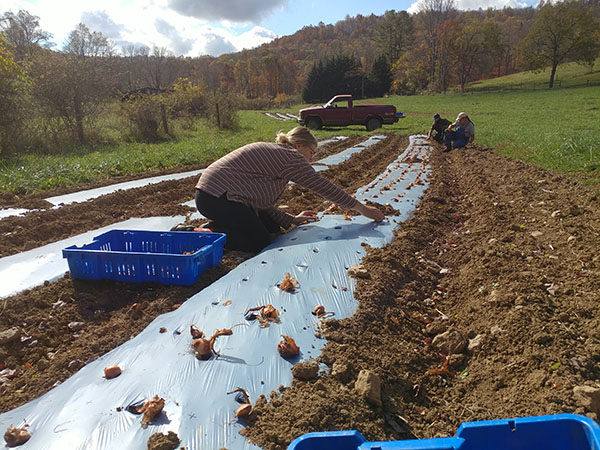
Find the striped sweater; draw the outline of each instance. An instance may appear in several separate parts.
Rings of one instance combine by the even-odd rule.
[[[358,201],[318,174],[304,157],[290,145],[260,142],[246,145],[233,151],[211,164],[201,175],[196,188],[219,198],[224,192],[229,200],[242,203],[256,210],[264,210],[278,223],[285,228],[291,226],[294,216],[288,214],[274,206],[290,180],[309,189],[344,209],[350,209],[356,206]]]

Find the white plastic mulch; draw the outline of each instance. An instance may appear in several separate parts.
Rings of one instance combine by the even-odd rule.
[[[61,277],[68,269],[67,261],[62,258],[62,249],[72,245],[80,246],[91,242],[94,237],[112,229],[155,230],[169,230],[175,225],[184,221],[184,216],[170,217],[136,218],[114,224],[38,248],[0,259],[0,299],[43,284],[46,281],[53,281]],[[158,183],[162,181],[185,178],[200,174],[201,170],[143,179],[65,195],[46,199],[57,206],[84,201],[118,191]],[[319,145],[347,139],[344,135],[321,141]],[[364,142],[357,150],[362,150],[379,140],[373,140]],[[192,200],[183,204],[194,209],[196,201]],[[204,217],[196,212],[190,216],[191,220]],[[23,213],[29,210],[19,210]]]
[[[0,415],[0,430],[27,422],[33,438],[22,448],[39,450],[62,449],[146,449],[148,439],[152,433],[174,431],[182,441],[180,445],[190,450],[227,448],[231,450],[257,448],[238,434],[244,423],[234,418],[234,412],[239,405],[228,392],[239,386],[247,390],[253,403],[260,394],[266,394],[292,382],[291,368],[294,363],[317,357],[325,342],[314,337],[318,321],[311,313],[314,306],[321,304],[337,318],[347,317],[355,311],[354,280],[346,273],[351,266],[360,262],[365,253],[362,244],[380,247],[393,240],[393,231],[412,214],[427,184],[429,147],[420,136],[412,137],[409,146],[377,179],[357,192],[357,198],[389,204],[400,211],[400,216],[391,216],[379,224],[362,217],[352,217],[351,221],[337,215],[324,215],[319,222],[297,228],[277,239],[272,245],[189,299],[177,310],[157,318],[139,335],[83,368],[69,379],[43,396],[25,405]],[[221,356],[199,361],[191,351],[190,325],[194,324],[210,336],[217,329],[230,328],[239,323],[244,325],[232,327],[232,335],[218,338],[215,346]],[[141,427],[141,417],[128,412],[127,406],[156,396],[166,399],[161,417],[145,429]],[[282,313],[280,322],[261,329],[257,321],[247,322],[243,316],[248,307],[271,304]],[[282,334],[292,337],[301,349],[300,355],[292,361],[281,358],[276,349]],[[296,293],[287,293],[276,287],[287,271],[300,283]],[[102,379],[104,367],[117,364],[123,369],[122,375],[112,380]],[[159,333],[161,326],[168,332]]]

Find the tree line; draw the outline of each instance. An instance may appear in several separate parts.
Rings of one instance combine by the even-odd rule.
[[[71,32],[60,50],[53,48],[50,34],[40,28],[39,19],[25,11],[3,13],[0,19],[0,156],[30,151],[58,151],[75,146],[88,146],[116,138],[105,129],[119,129],[119,139],[146,140],[169,139],[173,134],[172,121],[192,121],[197,117],[205,117],[219,127],[234,126],[236,108],[258,109],[294,103],[324,101],[338,93],[351,93],[357,97],[377,97],[388,93],[405,95],[424,92],[442,92],[456,86],[463,91],[470,81],[500,76],[524,70],[539,70],[550,66],[548,86],[553,87],[557,65],[575,60],[591,70],[600,50],[600,0],[566,0],[558,3],[542,2],[535,8],[513,8],[459,11],[451,0],[424,0],[415,14],[391,10],[380,16],[348,16],[335,24],[310,26],[254,49],[218,56],[185,57],[172,55],[167,49],[131,46],[119,49],[99,31],[92,31],[81,23]]]

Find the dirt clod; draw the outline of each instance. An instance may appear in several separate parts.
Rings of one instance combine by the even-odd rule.
[[[296,379],[305,381],[307,380],[311,380],[317,377],[319,369],[318,363],[311,361],[306,361],[295,364],[292,368],[292,374]]]
[[[148,450],[175,450],[181,442],[176,433],[169,431],[167,435],[159,432],[152,434],[149,439],[147,445]]]

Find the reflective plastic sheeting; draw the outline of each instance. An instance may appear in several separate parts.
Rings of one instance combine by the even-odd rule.
[[[352,147],[348,148],[341,152],[329,156],[316,162],[315,165],[315,170],[320,171],[328,169],[330,166],[339,164],[351,158],[355,154],[375,144],[380,142],[387,137],[384,135],[373,135],[366,140]]]
[[[164,175],[155,177],[147,178],[120,183],[83,191],[47,198],[45,200],[56,206],[86,201],[104,195],[116,192],[116,191],[130,189],[158,183],[166,181],[186,178],[201,174],[201,169],[181,173]]]
[[[362,244],[380,247],[391,241],[396,223],[409,217],[427,184],[428,169],[426,162],[431,147],[422,145],[422,137],[413,137],[407,150],[376,180],[358,193],[358,198],[391,204],[400,211],[400,215],[387,217],[382,223],[375,223],[361,216],[346,220],[340,215],[322,215],[319,222],[298,227],[277,239],[264,251],[241,264],[229,273],[186,301],[179,309],[158,317],[137,336],[82,369],[63,383],[38,399],[0,416],[0,430],[27,422],[33,438],[22,448],[40,450],[87,449],[146,450],[148,439],[152,433],[174,431],[182,441],[180,445],[190,450],[226,448],[231,450],[257,448],[239,434],[244,422],[233,417],[238,405],[228,392],[238,387],[246,388],[253,404],[261,393],[267,396],[281,385],[291,385],[293,363],[317,358],[326,341],[314,337],[318,320],[310,311],[320,303],[338,319],[350,316],[358,305],[353,296],[355,282],[347,273],[348,269],[361,261],[365,253]],[[208,360],[199,360],[192,354],[190,328],[191,323],[210,336],[218,329],[230,328],[233,334],[217,338],[215,348],[220,354]],[[141,426],[141,417],[128,412],[127,406],[151,398],[155,394],[165,399],[164,413],[144,430]],[[281,312],[280,321],[262,329],[257,321],[246,321],[244,314],[249,307],[271,304]],[[292,337],[302,350],[294,360],[283,359],[276,350],[282,334]],[[286,271],[298,280],[300,286],[294,294],[277,288]],[[104,366],[119,365],[124,372],[113,380],[102,379]]]
[[[16,216],[21,216],[33,210],[26,209],[20,208],[3,208],[1,209],[0,210],[0,220],[7,217]]]

